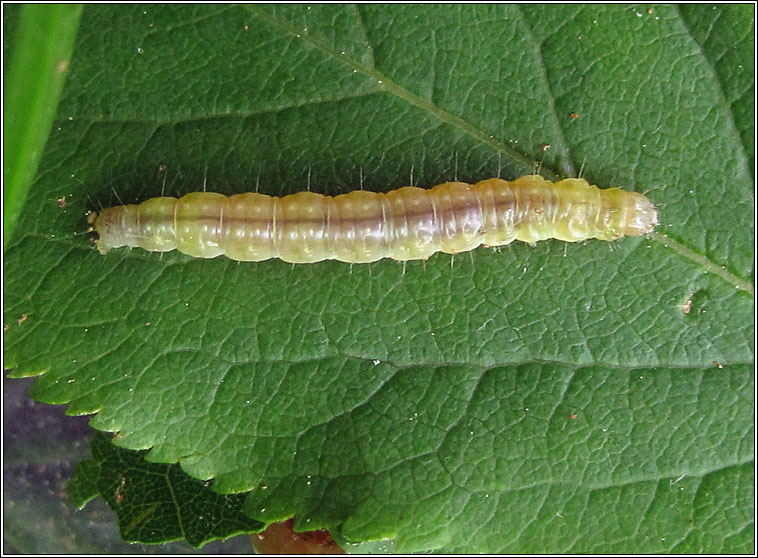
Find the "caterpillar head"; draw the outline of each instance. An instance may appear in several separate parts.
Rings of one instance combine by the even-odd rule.
[[[136,206],[126,206],[109,207],[99,213],[94,211],[90,212],[87,217],[88,223],[92,224],[94,232],[98,235],[96,242],[96,248],[101,254],[105,254],[113,248],[124,246],[137,246],[136,240],[131,233],[136,229],[129,222],[136,219]]]

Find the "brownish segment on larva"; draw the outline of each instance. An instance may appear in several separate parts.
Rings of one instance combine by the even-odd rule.
[[[651,202],[643,195],[617,188],[601,189],[582,179],[566,179],[553,183],[537,175],[528,175],[511,182],[493,178],[472,185],[460,182],[443,183],[428,190],[414,187],[405,187],[385,193],[358,191],[332,197],[310,192],[303,192],[278,198],[256,193],[228,196],[205,192],[188,194],[179,199],[168,197],[154,198],[137,205],[112,207],[90,217],[99,236],[97,246],[101,254],[120,246],[138,247],[151,251],[168,251],[176,249],[191,256],[209,258],[224,255],[234,260],[255,262],[277,257],[296,264],[331,259],[352,263],[372,262],[387,257],[397,260],[425,259],[439,251],[453,254],[471,250],[481,245],[498,246],[517,240],[531,243],[552,238],[573,242],[591,239],[614,240],[626,235],[637,236],[651,232],[657,223],[658,214]]]

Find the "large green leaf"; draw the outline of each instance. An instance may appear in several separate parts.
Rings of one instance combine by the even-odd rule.
[[[266,523],[296,515],[300,529],[327,527],[349,548],[383,550],[386,543],[352,544],[391,538],[394,550],[549,552],[738,552],[752,549],[753,373],[753,15],[751,6],[686,7],[584,6],[90,6],[86,8],[59,114],[15,240],[6,252],[5,358],[19,376],[41,374],[32,392],[41,401],[67,404],[69,414],[96,413],[92,425],[118,433],[117,444],[182,467],[220,492],[249,492],[246,511]],[[450,179],[513,178],[539,167],[546,176],[583,174],[593,183],[646,191],[662,212],[655,236],[609,243],[518,245],[402,265],[389,261],[353,267],[335,262],[294,267],[278,261],[250,264],[132,251],[98,255],[82,235],[85,209],[202,189],[231,193],[256,189],[276,196],[307,188],[332,195],[359,187],[384,191],[413,181],[425,187]]]

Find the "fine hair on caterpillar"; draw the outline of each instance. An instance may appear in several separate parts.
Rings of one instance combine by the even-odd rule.
[[[222,255],[237,261],[260,261],[276,257],[291,263],[307,263],[330,259],[351,263],[369,263],[386,257],[401,261],[425,259],[437,252],[456,254],[484,246],[503,246],[515,240],[531,243],[552,238],[574,243],[594,238],[611,242],[624,236],[648,235],[658,223],[658,214],[653,204],[642,194],[617,188],[600,189],[581,178],[567,178],[554,183],[535,174],[523,176],[513,181],[492,178],[475,183],[447,182],[428,189],[409,186],[383,193],[358,190],[333,197],[306,191],[278,198],[254,192],[229,196],[210,192],[194,192],[181,197],[155,197],[136,205],[122,205],[90,213],[88,219],[99,237],[95,245],[102,254],[122,246],[161,252],[176,250],[194,257],[211,258]]]

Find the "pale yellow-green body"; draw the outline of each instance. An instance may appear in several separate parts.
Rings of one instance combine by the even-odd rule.
[[[646,196],[617,188],[601,189],[581,179],[566,179],[553,183],[537,175],[528,175],[511,182],[493,178],[472,185],[460,182],[443,183],[430,189],[404,187],[384,194],[360,190],[332,197],[305,191],[279,198],[256,193],[228,196],[206,192],[190,193],[179,199],[168,197],[153,198],[140,204],[109,208],[94,217],[95,230],[99,234],[98,249],[103,253],[120,246],[138,247],[151,251],[179,251],[195,257],[212,258],[221,255],[240,261],[260,261],[275,257],[297,264],[332,259],[353,263],[372,262],[386,257],[398,260],[424,259],[440,251],[453,254],[471,250],[481,245],[498,246],[517,240],[531,243],[552,238],[572,242],[590,239],[614,240],[626,235],[643,235],[653,230],[657,222],[657,212]]]

